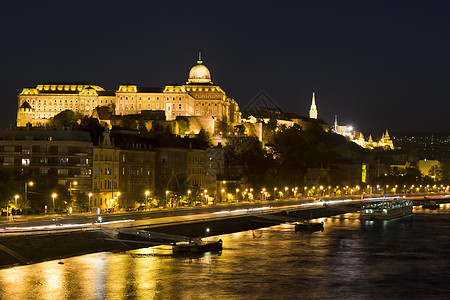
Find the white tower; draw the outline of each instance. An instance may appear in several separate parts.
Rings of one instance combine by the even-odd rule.
[[[317,108],[315,102],[315,94],[313,91],[312,98],[312,102],[309,114],[309,117],[312,119],[317,119],[318,115]]]
[[[338,125],[337,118],[337,114],[335,115],[334,128],[334,132],[337,133],[338,131]]]

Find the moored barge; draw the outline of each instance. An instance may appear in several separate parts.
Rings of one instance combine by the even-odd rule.
[[[360,219],[367,220],[388,220],[412,214],[413,206],[412,201],[400,198],[393,200],[376,202],[363,205],[360,215]]]

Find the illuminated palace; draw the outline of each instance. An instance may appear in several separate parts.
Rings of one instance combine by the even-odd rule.
[[[49,83],[30,88],[24,88],[18,97],[17,127],[23,127],[29,124],[34,126],[45,125],[52,117],[65,110],[71,110],[86,116],[91,116],[95,108],[103,106],[114,107],[116,115],[138,114],[145,110],[159,110],[165,112],[166,120],[172,120],[179,116],[188,116],[211,117],[219,121],[239,123],[241,115],[238,104],[234,99],[227,97],[226,93],[217,85],[213,84],[209,69],[203,64],[200,54],[196,65],[191,68],[187,82],[183,85],[172,85],[161,88],[154,88],[140,87],[136,85],[120,85],[117,91],[107,91],[100,86],[87,83]]]

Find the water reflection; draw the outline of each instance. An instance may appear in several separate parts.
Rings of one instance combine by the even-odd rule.
[[[118,253],[99,253],[64,259],[64,266],[55,261],[0,270],[0,299],[197,299],[233,299],[252,298],[262,299],[285,298],[332,298],[344,296],[352,298],[401,298],[427,296],[434,298],[447,294],[444,283],[450,279],[450,272],[447,267],[450,263],[450,241],[445,233],[450,229],[450,206],[442,205],[435,213],[421,208],[416,208],[413,216],[387,221],[360,221],[356,213],[318,220],[325,222],[325,230],[307,234],[295,232],[293,225],[283,225],[220,236],[224,243],[223,253],[209,254],[196,257],[173,257],[170,247],[164,246],[134,250]]]

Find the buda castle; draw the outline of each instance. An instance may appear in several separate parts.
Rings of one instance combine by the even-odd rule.
[[[160,88],[141,87],[136,85],[120,85],[117,91],[108,91],[100,86],[88,83],[50,83],[38,85],[32,88],[24,88],[18,97],[17,127],[23,127],[29,124],[33,126],[45,125],[51,118],[63,111],[68,110],[90,117],[97,107],[108,106],[113,109],[116,115],[122,115],[139,114],[143,111],[164,111],[166,120],[173,120],[178,116],[187,116],[210,117],[217,121],[225,121],[235,123],[240,123],[241,114],[238,104],[234,99],[227,97],[226,93],[217,85],[213,84],[209,70],[203,63],[200,55],[196,65],[191,68],[187,82],[183,85],[170,85]]]

